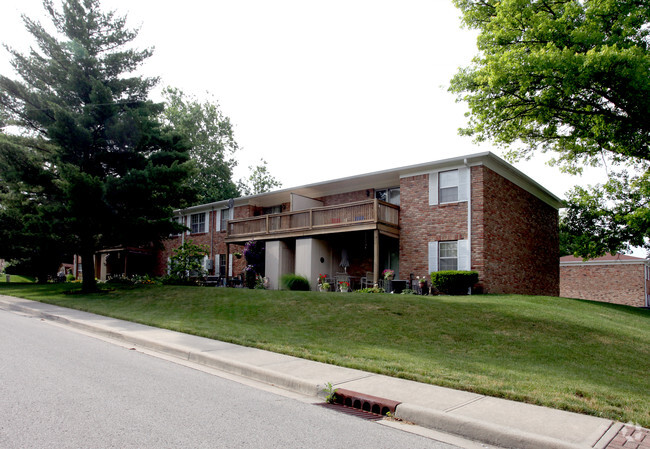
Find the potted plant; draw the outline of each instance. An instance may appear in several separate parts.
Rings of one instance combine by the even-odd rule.
[[[427,284],[426,276],[425,278],[424,275],[421,279],[419,276],[417,277],[420,290],[423,295],[426,294]]]
[[[348,292],[350,284],[346,281],[340,281],[339,284],[339,288],[340,292]]]
[[[320,291],[324,292],[328,292],[330,288],[330,284],[328,282],[324,282],[321,284],[319,284],[319,287]]]
[[[392,281],[394,278],[394,270],[390,269],[385,269],[382,273],[383,276],[385,280],[387,280]]]

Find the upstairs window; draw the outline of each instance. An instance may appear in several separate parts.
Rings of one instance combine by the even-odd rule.
[[[191,214],[191,233],[193,234],[206,232],[205,229],[205,213],[200,213],[196,214]]]
[[[470,167],[462,167],[457,169],[429,173],[429,205],[447,204],[468,201],[471,193]]]
[[[220,217],[221,215],[220,230],[222,231],[226,231],[227,229],[227,224],[228,220],[232,218],[231,215],[231,209],[229,208],[223,208],[225,209],[221,209]]]
[[[439,203],[449,203],[458,201],[459,174],[458,170],[450,170],[450,171],[439,172]]]
[[[375,195],[376,199],[395,205],[400,206],[400,191],[399,187],[395,187],[397,188],[381,189],[375,191]]]

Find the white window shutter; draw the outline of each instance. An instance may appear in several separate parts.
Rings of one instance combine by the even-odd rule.
[[[429,263],[429,273],[438,271],[438,241],[433,241],[428,243],[429,255],[428,253]]]
[[[437,205],[439,201],[438,198],[438,172],[433,172],[429,174],[429,205]]]
[[[470,253],[469,240],[458,240],[458,271],[467,271],[471,270],[471,262]]]
[[[205,232],[209,232],[210,228],[210,217],[211,213],[209,211],[205,213]]]
[[[228,267],[228,271],[227,276],[232,276],[233,270],[233,254],[229,254]]]
[[[470,188],[471,183],[470,176],[470,167],[460,167],[459,172],[458,201],[460,202],[469,200]]]

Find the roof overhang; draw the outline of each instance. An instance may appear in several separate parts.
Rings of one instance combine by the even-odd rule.
[[[475,166],[484,165],[556,209],[564,208],[563,201],[529,177],[502,159],[490,152],[484,152],[425,163],[347,177],[301,186],[283,189],[267,193],[243,197],[234,199],[234,206],[240,206],[251,205],[261,207],[269,207],[289,202],[292,193],[298,194],[311,198],[317,198],[354,191],[377,189],[395,187],[399,186],[401,178],[464,166]],[[228,207],[229,200],[225,200],[191,207],[175,212],[184,214],[224,208]]]

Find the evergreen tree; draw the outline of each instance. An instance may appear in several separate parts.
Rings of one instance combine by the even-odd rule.
[[[0,222],[4,226],[23,213],[33,225],[1,230],[24,247],[30,235],[38,236],[41,242],[51,242],[82,256],[85,292],[95,290],[93,254],[103,247],[155,243],[176,229],[170,218],[175,207],[185,207],[192,198],[186,182],[191,171],[186,140],[162,125],[159,118],[164,106],[148,100],[148,94],[158,79],[130,75],[151,55],[151,49],[137,50],[127,46],[137,37],[137,31],[126,29],[126,18],[102,11],[98,0],[63,0],[61,10],[55,9],[52,0],[44,0],[44,6],[57,32],[50,33],[39,23],[23,15],[24,24],[37,45],[27,56],[9,48],[13,66],[20,79],[14,80],[0,75],[0,176],[6,187],[0,198]],[[12,248],[13,255],[21,251],[17,248]]]

